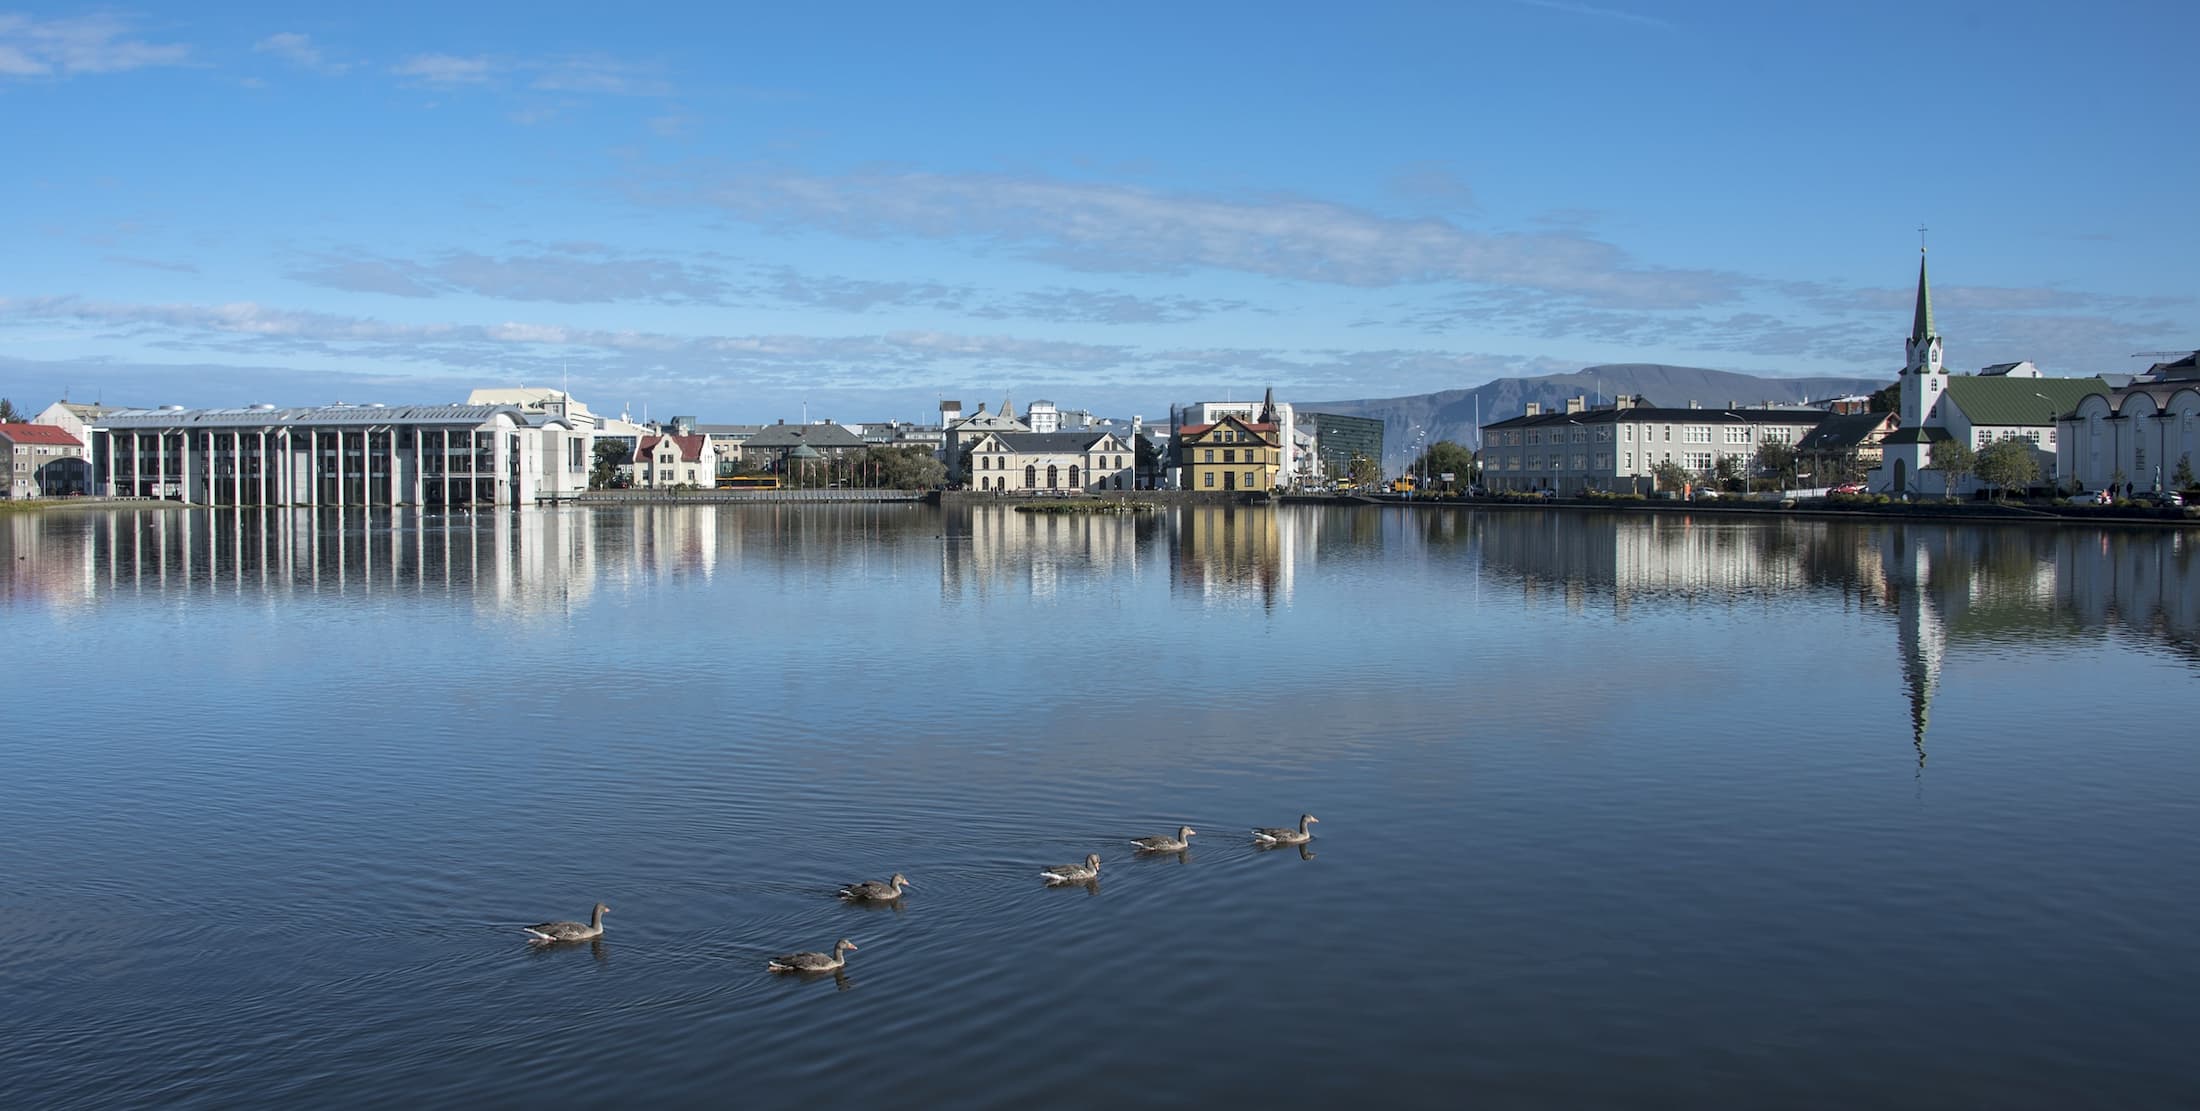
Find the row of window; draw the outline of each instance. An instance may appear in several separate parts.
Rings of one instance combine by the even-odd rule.
[[[1240,489],[1260,489],[1259,472],[1255,471],[1248,471],[1243,473]],[[1203,485],[1208,488],[1213,488],[1218,486],[1217,476],[1219,472],[1211,470],[1204,472]]]
[[[1797,438],[1798,426],[1773,424],[1764,426],[1735,425],[1722,427],[1722,442],[1730,445],[1745,446],[1765,440],[1792,443]],[[1558,444],[1566,441],[1569,430],[1552,429],[1547,431],[1532,429],[1524,433],[1527,445]],[[1683,426],[1682,442],[1704,444],[1714,443],[1712,426]],[[1664,441],[1673,442],[1674,425],[1642,425],[1642,442]],[[1520,446],[1523,442],[1521,430],[1500,432],[1494,442],[1496,446]],[[1635,424],[1619,424],[1619,439],[1623,442],[1634,442]],[[1612,438],[1611,425],[1595,426],[1594,437],[1598,442],[1609,442]],[[1577,426],[1569,431],[1572,442],[1585,442],[1589,437],[1586,427]]]
[[[977,457],[979,470],[1006,470],[1010,466],[1006,456],[981,455]],[[1101,455],[1096,458],[1095,466],[1103,468],[1122,469],[1125,465],[1124,455]],[[1027,471],[1033,466],[1027,463]]]

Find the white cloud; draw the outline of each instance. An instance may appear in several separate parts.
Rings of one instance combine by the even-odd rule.
[[[669,82],[644,67],[598,57],[575,57],[544,61],[531,65],[537,72],[530,86],[538,91],[637,96],[668,96],[673,92]]]
[[[432,87],[445,88],[487,83],[496,71],[495,63],[485,56],[466,57],[431,53],[410,56],[391,69],[392,74],[411,82]]]
[[[1296,198],[1239,200],[1046,178],[871,170],[839,177],[767,172],[743,172],[705,185],[699,199],[738,217],[763,224],[815,225],[854,237],[956,239],[1004,249],[1075,270],[1169,274],[1216,268],[1284,279],[1366,287],[1452,282],[1527,288],[1599,305],[1645,308],[1692,308],[1736,300],[1750,280],[1734,274],[1643,266],[1612,245],[1577,233],[1501,233],[1472,230],[1445,219],[1388,217],[1330,202]]]
[[[131,37],[132,25],[120,17],[104,14],[42,20],[18,13],[0,13],[0,77],[22,78],[116,73],[150,67],[179,65],[188,61],[189,45],[154,43]]]
[[[252,49],[257,53],[270,54],[298,68],[330,75],[342,74],[350,68],[348,64],[329,60],[305,33],[281,32],[260,40]]]

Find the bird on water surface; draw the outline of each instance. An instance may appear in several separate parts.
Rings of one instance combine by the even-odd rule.
[[[1049,883],[1086,883],[1097,879],[1100,868],[1100,857],[1096,854],[1088,854],[1083,864],[1067,864],[1044,869],[1040,874]]]
[[[546,922],[522,928],[533,944],[589,940],[600,938],[604,932],[602,919],[610,908],[599,902],[593,908],[591,919],[587,924],[569,921]]]
[[[845,886],[838,891],[839,897],[854,902],[891,902],[900,900],[904,888],[912,886],[905,876],[897,872],[886,882],[866,881]]]
[[[1188,840],[1198,832],[1189,826],[1182,826],[1174,838],[1164,835],[1133,839],[1131,843],[1137,851],[1155,853],[1182,852],[1188,850]]]
[[[1302,814],[1297,828],[1256,828],[1251,831],[1255,841],[1263,845],[1291,845],[1304,844],[1312,838],[1308,825],[1320,821],[1310,814]]]
[[[837,942],[830,954],[815,952],[796,953],[772,958],[767,966],[770,971],[780,973],[803,973],[837,971],[845,966],[845,953],[858,950],[856,943],[844,938]]]

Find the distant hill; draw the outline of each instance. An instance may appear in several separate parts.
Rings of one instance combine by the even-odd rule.
[[[1529,402],[1539,402],[1547,411],[1576,396],[1607,403],[1616,395],[1638,395],[1659,406],[1684,407],[1695,401],[1706,408],[1764,403],[1793,404],[1832,396],[1869,393],[1888,384],[1889,378],[1835,377],[1765,377],[1710,369],[1652,364],[1611,364],[1588,367],[1573,373],[1524,378],[1500,378],[1474,388],[1391,398],[1296,403],[1298,412],[1322,412],[1379,418],[1385,422],[1385,469],[1404,466],[1416,452],[1417,437],[1426,428],[1426,443],[1447,439],[1472,446],[1475,442],[1478,398],[1481,425],[1523,414]]]

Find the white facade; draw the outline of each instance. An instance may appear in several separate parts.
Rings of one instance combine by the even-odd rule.
[[[1041,491],[1075,491],[1134,490],[1136,455],[1133,444],[1111,433],[1008,433],[987,433],[974,442],[971,449],[971,487],[977,490],[1011,494]]]
[[[643,437],[637,447],[631,466],[631,483],[637,487],[651,489],[669,489],[685,486],[711,488],[715,487],[721,448],[706,435],[695,433],[684,435],[652,435]]]
[[[440,405],[424,406],[336,405],[287,409],[263,405],[237,408],[121,410],[105,415],[92,430],[89,447],[94,491],[104,495],[175,499],[199,504],[249,506],[356,506],[517,504],[574,496],[586,490],[593,459],[593,433],[555,417],[527,413],[515,406]]]
[[[1033,433],[1053,433],[1061,430],[1060,414],[1053,402],[1046,400],[1035,400],[1027,407],[1025,420]]]
[[[1664,463],[1674,463],[1693,476],[1709,479],[1727,459],[1744,475],[1751,471],[1760,445],[1767,440],[1794,446],[1828,415],[1817,409],[1714,409],[1653,407],[1628,403],[1610,408],[1586,409],[1577,397],[1562,412],[1535,412],[1483,427],[1483,484],[1494,490],[1550,490],[1566,495],[1595,491],[1613,493],[1648,493],[1655,488],[1655,471]]]
[[[2091,394],[2059,422],[2062,433],[2057,454],[2057,474],[2064,476],[2064,484],[2091,491],[2128,486],[2131,491],[2177,489],[2180,464],[2189,473],[2200,474],[2200,381],[2168,381]]]

